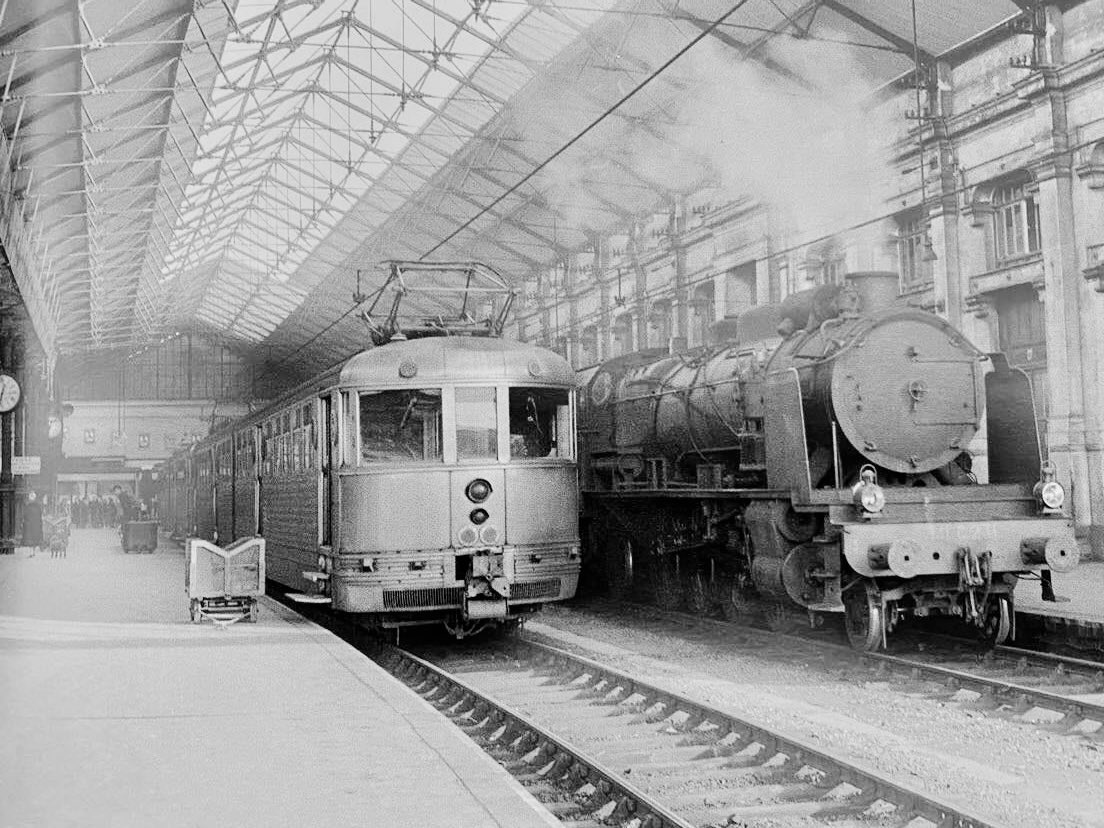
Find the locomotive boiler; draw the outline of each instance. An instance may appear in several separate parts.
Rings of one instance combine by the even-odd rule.
[[[586,376],[581,432],[584,497],[592,544],[607,584],[649,592],[663,602],[724,603],[746,587],[805,609],[816,623],[827,613],[841,613],[853,645],[876,650],[904,615],[960,615],[996,643],[1011,635],[1016,581],[1076,566],[1078,550],[1054,467],[1041,456],[1029,380],[999,355],[980,352],[944,319],[898,301],[896,273],[852,273],[846,285],[817,287],[719,324],[716,344],[683,353],[642,352],[606,362]]]

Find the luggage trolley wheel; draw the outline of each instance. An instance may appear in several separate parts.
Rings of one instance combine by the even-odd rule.
[[[190,611],[191,621],[197,624],[202,621],[201,602],[199,598],[192,598],[190,601]]]

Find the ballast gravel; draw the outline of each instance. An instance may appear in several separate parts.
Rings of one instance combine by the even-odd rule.
[[[719,627],[678,623],[665,616],[652,617],[646,609],[609,610],[554,606],[525,626],[528,634],[764,727],[775,728],[805,739],[818,748],[869,767],[891,779],[914,787],[998,825],[1014,828],[1104,828],[1104,741],[1099,734],[1068,734],[1062,725],[1043,727],[1009,711],[987,711],[952,699],[953,694],[920,682],[880,680],[835,656],[819,654],[804,645],[788,649],[750,647]]]

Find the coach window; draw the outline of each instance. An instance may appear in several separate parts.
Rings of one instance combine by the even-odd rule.
[[[427,461],[438,461],[442,460],[441,437],[441,389],[405,389],[388,391],[363,392],[360,396],[361,463]]]
[[[510,460],[538,458],[567,458],[571,456],[570,419],[570,407],[568,391],[564,389],[522,388],[509,389],[510,445]]]
[[[456,387],[455,392],[455,408],[457,451],[457,460],[488,459],[497,459],[498,426],[496,392],[493,387]]]

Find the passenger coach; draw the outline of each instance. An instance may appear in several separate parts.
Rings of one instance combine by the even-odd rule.
[[[367,616],[384,627],[443,622],[454,636],[469,635],[490,625],[515,623],[547,602],[570,598],[576,590],[580,566],[575,445],[574,373],[565,360],[545,349],[491,337],[442,335],[390,342],[357,355],[260,412],[214,434],[168,465],[167,484],[192,490],[171,492],[165,500],[182,510],[194,502],[192,534],[224,543],[257,533],[266,539],[267,575],[305,600],[332,602],[335,610]]]

